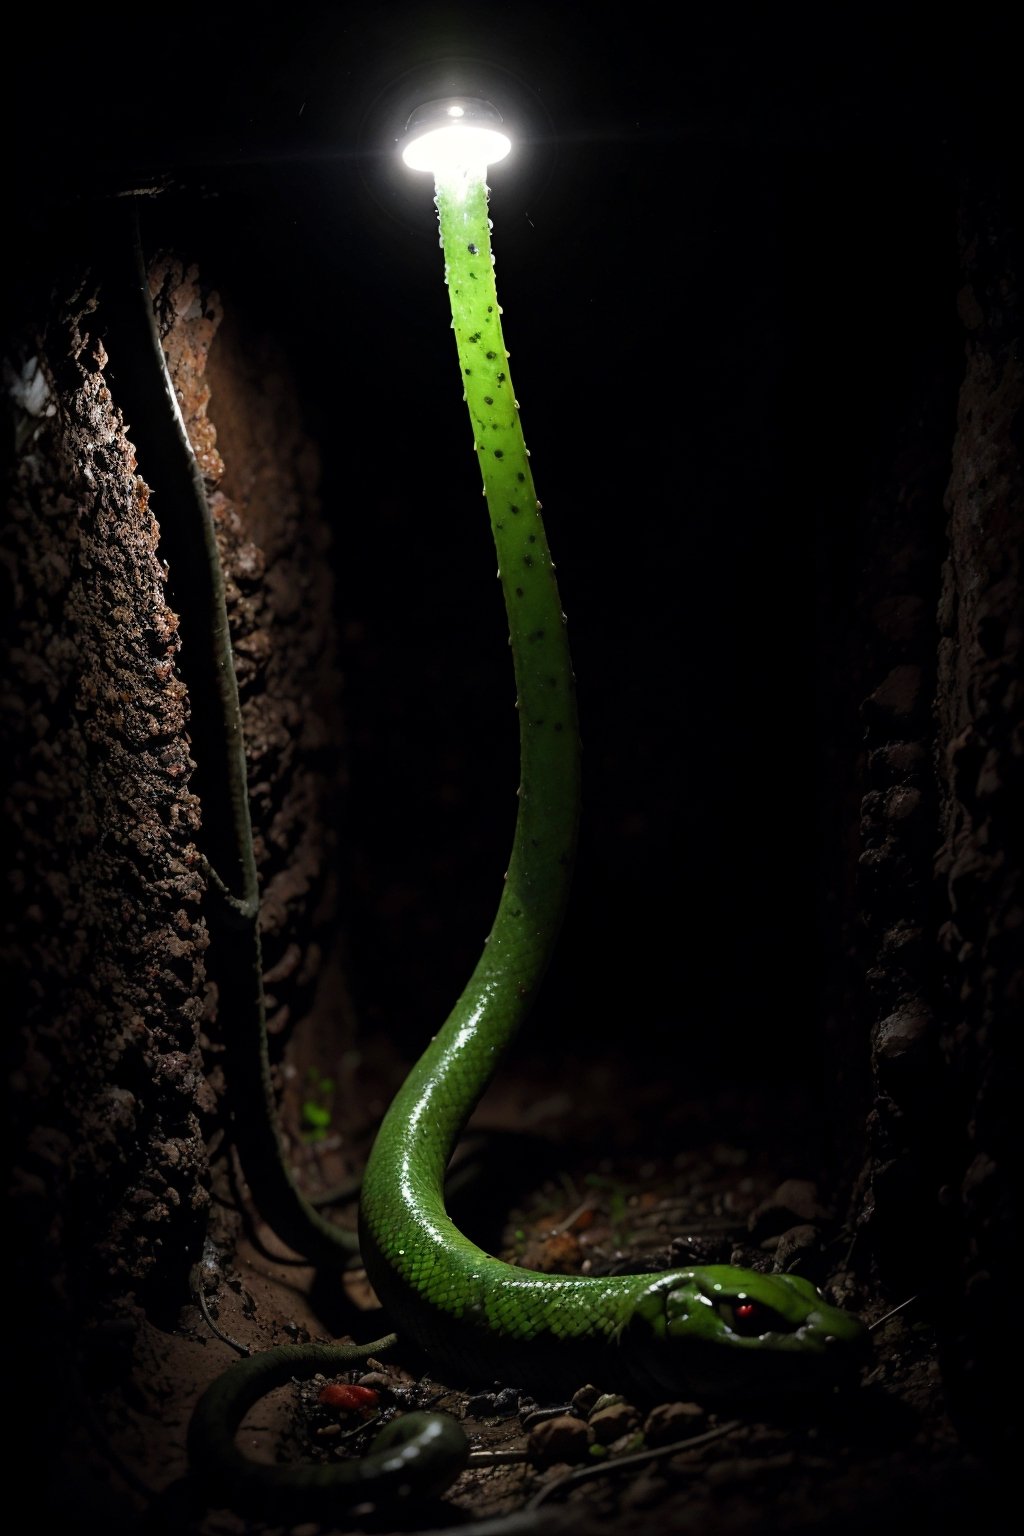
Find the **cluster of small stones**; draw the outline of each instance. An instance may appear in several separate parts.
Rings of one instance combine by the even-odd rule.
[[[206,1217],[205,1152],[196,1114],[205,1090],[197,1042],[207,939],[199,908],[205,891],[194,850],[200,810],[191,791],[187,698],[177,670],[178,621],[166,602],[157,530],[128,432],[112,395],[95,296],[86,290],[58,308],[44,336],[27,337],[20,354],[7,358],[6,380],[17,429],[16,459],[0,554],[10,591],[0,712],[6,829],[10,840],[3,936],[15,1151],[10,1264],[43,1314],[62,1315],[70,1297],[87,1290],[143,1287],[195,1245]]]
[[[690,1408],[697,1421],[703,1423],[704,1414],[696,1405],[663,1404],[652,1410],[647,1422],[637,1408],[618,1394],[601,1393],[596,1386],[587,1384],[575,1394],[567,1411],[548,1414],[525,1412],[524,1426],[528,1431],[528,1459],[539,1469],[596,1460],[608,1455],[628,1454],[650,1444],[666,1443],[662,1434],[670,1421],[681,1422],[680,1439],[694,1421],[687,1416]],[[644,1437],[649,1428],[652,1436],[648,1442]]]

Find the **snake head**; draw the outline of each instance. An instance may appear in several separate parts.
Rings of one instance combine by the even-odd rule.
[[[856,1316],[828,1304],[812,1282],[792,1274],[767,1275],[729,1266],[705,1266],[661,1274],[639,1296],[618,1337],[624,1368],[638,1387],[663,1393],[687,1392],[703,1399],[756,1399],[825,1390],[854,1381],[869,1352],[869,1333]]]

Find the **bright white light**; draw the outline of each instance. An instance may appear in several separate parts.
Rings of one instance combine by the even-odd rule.
[[[456,127],[432,130],[406,145],[402,152],[404,163],[412,169],[443,174],[468,166],[486,165],[504,158],[511,149],[510,140],[503,134],[492,130]]]
[[[448,98],[426,103],[414,112],[408,122],[402,148],[403,162],[412,169],[431,172],[441,178],[467,168],[485,167],[505,157],[511,149],[511,141],[501,127],[501,116],[490,103],[477,98]]]

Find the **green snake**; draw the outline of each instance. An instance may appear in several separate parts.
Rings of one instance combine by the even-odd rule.
[[[497,552],[513,655],[520,734],[521,777],[514,843],[500,903],[482,957],[447,1020],[406,1079],[380,1127],[363,1179],[359,1246],[372,1285],[403,1338],[414,1341],[442,1368],[459,1377],[524,1385],[536,1392],[565,1393],[587,1381],[624,1387],[642,1397],[762,1398],[829,1387],[856,1377],[868,1336],[860,1320],[830,1305],[803,1277],[713,1266],[601,1278],[533,1273],[497,1260],[462,1235],[445,1212],[445,1169],[461,1131],[531,1007],[553,948],[565,907],[579,819],[579,741],[572,669],[561,604],[509,373],[493,271],[486,185],[481,171],[438,178],[437,201],[458,354]],[[210,1500],[259,1514],[302,1519],[363,1503],[424,1497],[446,1488],[466,1462],[466,1439],[454,1421],[437,1414],[408,1414],[381,1432],[366,1459],[321,1466],[263,1466],[246,1459],[234,1441],[245,1412],[267,1391],[293,1377],[346,1369],[394,1346],[390,1336],[365,1346],[290,1345],[238,1361],[206,1390],[195,1409],[188,1436],[190,1461]],[[285,1238],[307,1255],[341,1257],[347,1246],[320,1217],[303,1233],[303,1202],[291,1192],[275,1134],[261,1160],[274,1168],[269,1194],[246,1162],[253,1197]],[[247,1077],[266,1105],[266,1041],[262,1036]],[[286,1211],[280,1224],[272,1216],[281,1190]],[[269,1124],[270,1115],[257,1103],[254,1116]]]

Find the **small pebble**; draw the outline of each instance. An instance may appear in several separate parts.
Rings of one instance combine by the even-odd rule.
[[[586,1415],[594,1408],[600,1397],[599,1389],[592,1384],[586,1384],[575,1393],[572,1399],[572,1406],[577,1412]]]
[[[529,1460],[535,1467],[546,1468],[558,1463],[578,1464],[587,1458],[592,1437],[587,1425],[580,1419],[573,1416],[564,1415],[540,1423],[530,1433],[527,1450]]]
[[[787,1179],[780,1184],[771,1195],[754,1209],[748,1219],[748,1229],[757,1240],[782,1233],[796,1224],[816,1222],[826,1218],[828,1214],[820,1204],[816,1185],[811,1180]]]
[[[820,1235],[817,1228],[809,1224],[802,1224],[790,1228],[781,1235],[775,1253],[775,1265],[778,1272],[802,1274],[812,1278],[816,1260],[820,1259],[821,1249]]]
[[[704,1410],[694,1402],[672,1402],[658,1405],[651,1410],[644,1424],[644,1432],[647,1442],[653,1447],[664,1446],[689,1437],[702,1429],[705,1419]]]
[[[598,1443],[609,1446],[621,1437],[639,1427],[640,1418],[637,1410],[630,1405],[620,1401],[609,1406],[595,1409],[590,1415],[589,1424],[594,1436]]]

